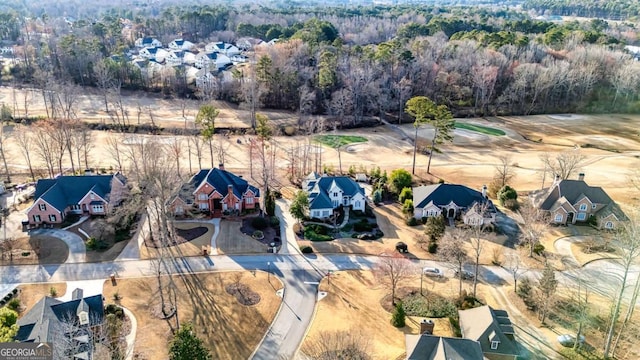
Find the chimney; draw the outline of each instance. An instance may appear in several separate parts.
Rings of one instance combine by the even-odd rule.
[[[487,196],[487,187],[488,186],[484,185],[482,187],[482,194],[483,198],[485,198],[486,200]]]
[[[423,319],[420,323],[420,335],[425,334],[432,335],[435,325],[433,321],[429,319]]]
[[[93,171],[93,169],[85,169],[84,174],[86,176],[90,176],[95,175]]]
[[[221,170],[225,170],[224,165],[223,163],[219,163],[219,169]]]
[[[554,185],[558,184],[560,181],[560,175],[556,174],[555,173],[554,181]]]
[[[79,288],[76,288],[72,293],[72,300],[82,299],[83,297],[83,290]]]
[[[580,181],[584,181],[585,174],[582,171],[580,174],[579,172],[578,179]]]

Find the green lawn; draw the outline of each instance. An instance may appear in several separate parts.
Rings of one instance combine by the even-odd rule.
[[[367,142],[368,140],[361,136],[339,135],[320,135],[315,137],[315,141],[328,146],[334,148],[354,143],[358,143]]]
[[[456,122],[455,127],[460,129],[464,129],[481,133],[493,136],[501,136],[505,135],[505,132],[499,129],[492,128],[479,125],[472,124],[466,123],[462,123]]]

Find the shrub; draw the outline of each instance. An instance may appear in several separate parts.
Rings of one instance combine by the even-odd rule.
[[[545,248],[543,244],[538,243],[534,245],[533,252],[537,255],[541,256],[544,255]]]
[[[116,291],[113,295],[113,297],[112,295],[114,301],[118,301],[122,299],[122,296],[120,296],[118,291]]]
[[[508,199],[504,201],[504,206],[509,209],[514,211],[518,209],[519,208],[519,204],[517,200],[515,199]]]
[[[406,224],[409,226],[417,226],[418,224],[418,222],[416,218],[412,216],[407,219]]]
[[[428,220],[428,217],[422,217],[421,219],[421,223],[424,224],[426,224]]]
[[[367,232],[372,230],[372,229],[371,225],[367,222],[366,223],[366,219],[365,218],[365,222],[358,222],[353,224],[353,230],[357,232]]]
[[[306,254],[307,254],[313,253],[313,250],[311,246],[303,245],[305,246],[300,246],[300,249],[301,253]]]
[[[318,233],[317,234],[316,229],[320,228],[324,228],[325,227],[317,226],[306,226],[304,232],[304,238],[313,241],[329,241],[334,239],[330,236],[325,234]]]
[[[4,306],[6,302],[2,299],[0,299],[0,307]]]
[[[50,287],[49,292],[50,296],[53,297],[57,297],[57,293],[58,295],[56,288],[52,287]]]
[[[403,203],[403,206],[402,210],[404,214],[412,215],[414,211],[414,207],[413,200],[409,199],[408,199]]]
[[[122,308],[121,307],[114,304],[108,304],[105,308],[105,314],[113,314],[119,319],[123,319],[124,317],[124,312]]]
[[[429,253],[434,254],[437,252],[438,245],[436,241],[430,241],[428,245],[428,249],[427,249]]]
[[[505,206],[505,202],[508,200],[517,200],[517,194],[516,190],[511,187],[507,185],[506,185],[500,189],[497,194],[498,200],[499,200],[501,205]]]
[[[589,219],[588,219],[587,223],[592,226],[597,227],[598,224],[597,219],[594,215],[590,215]]]
[[[271,227],[278,227],[280,225],[280,221],[278,217],[276,216],[271,216],[269,220]]]
[[[375,204],[380,204],[378,203],[382,202],[382,190],[380,189],[378,189],[373,192],[373,196],[372,200],[374,203]]]
[[[403,169],[397,169],[392,171],[388,179],[390,186],[391,191],[396,194],[400,194],[403,188],[411,187],[412,180],[412,176],[407,170]]]
[[[412,188],[406,187],[404,188],[403,188],[399,196],[399,202],[401,203],[405,203],[406,199],[407,200],[413,199]]]
[[[353,224],[349,223],[348,223],[344,226],[343,226],[341,230],[347,232],[351,231],[353,227]]]
[[[95,237],[89,237],[91,238],[87,239],[86,245],[87,249],[92,250],[94,250],[97,246],[97,239],[93,238]]]
[[[20,254],[24,257],[26,257],[30,255],[31,253],[27,251],[23,252]]]
[[[395,307],[394,312],[392,315],[391,323],[394,327],[399,328],[404,327],[405,325],[406,315],[405,311],[401,302],[398,302]]]
[[[258,239],[262,239],[264,237],[264,233],[260,230],[255,230],[252,235],[254,238]]]
[[[15,296],[18,292],[18,288],[14,288],[12,291],[12,292]]]
[[[520,280],[518,287],[516,291],[517,295],[521,298],[528,309],[532,310],[536,310],[535,302],[533,296],[533,289],[532,284],[530,278],[525,277]]]
[[[430,241],[436,241],[440,239],[444,235],[445,229],[445,224],[443,216],[431,216],[433,217],[428,217],[425,226],[425,233]]]
[[[264,230],[269,224],[267,219],[261,216],[257,216],[259,217],[256,217],[251,220],[251,224],[254,229],[260,230]]]
[[[18,311],[20,307],[20,300],[16,298],[12,298],[7,304],[7,308],[8,306],[11,310]]]

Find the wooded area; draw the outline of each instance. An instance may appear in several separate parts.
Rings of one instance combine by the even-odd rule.
[[[357,126],[367,117],[411,120],[403,114],[404,103],[413,96],[426,96],[449,107],[455,116],[473,116],[567,112],[637,112],[640,108],[640,64],[624,51],[624,45],[638,41],[637,29],[630,23],[613,24],[602,20],[559,22],[532,20],[527,13],[501,9],[405,5],[321,8],[309,7],[208,6],[174,6],[162,3],[138,3],[125,7],[123,2],[91,9],[89,3],[78,4],[78,10],[65,13],[67,6],[32,8],[8,2],[2,8],[13,7],[0,13],[0,36],[4,42],[15,43],[15,60],[0,73],[0,84],[41,88],[43,97],[59,95],[62,89],[75,86],[96,87],[104,94],[106,108],[117,122],[126,115],[117,113],[121,89],[161,92],[167,97],[217,99],[259,108],[296,110],[302,116],[324,114],[339,120],[342,126]],[[230,42],[249,36],[266,40],[279,39],[276,44],[251,50],[252,63],[233,67],[224,81],[218,73],[217,86],[212,91],[198,91],[186,81],[185,66],[178,66],[160,81],[150,81],[127,59],[136,38],[152,35],[165,43],[181,37],[200,44],[216,40]],[[563,2],[534,1],[524,5],[542,11]],[[75,19],[62,13],[83,16]]]

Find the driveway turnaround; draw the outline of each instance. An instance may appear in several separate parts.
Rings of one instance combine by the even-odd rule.
[[[84,241],[76,234],[68,231],[57,229],[36,229],[29,232],[30,235],[41,235],[55,237],[65,242],[69,250],[69,254],[65,263],[82,263],[85,261],[86,249]]]

